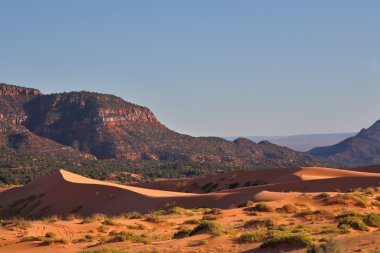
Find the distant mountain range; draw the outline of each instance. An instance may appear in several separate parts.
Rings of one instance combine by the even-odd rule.
[[[380,121],[352,137],[353,133],[263,137],[235,138],[224,139],[217,137],[194,137],[178,133],[164,126],[148,108],[127,102],[116,96],[91,92],[68,92],[45,95],[36,89],[4,84],[0,84],[0,182],[13,183],[21,183],[54,169],[63,168],[96,178],[105,179],[109,178],[125,180],[132,180],[136,178],[183,177],[212,174],[227,170],[240,169],[252,169],[276,167],[287,168],[305,166],[345,165],[350,166],[380,163]],[[331,146],[314,148],[307,153],[293,150],[305,151],[312,147],[336,144]]]
[[[287,147],[294,150],[299,151],[306,152],[314,148],[319,147],[332,145],[338,143],[343,140],[353,136],[357,133],[330,133],[328,134],[302,134],[298,135],[278,136],[247,136],[243,137],[251,140],[255,142],[259,142],[265,140],[269,141],[274,144],[281,146]],[[227,140],[233,140],[238,137],[226,137]]]
[[[309,151],[309,153],[317,157],[319,157],[351,166],[362,165],[376,164],[380,164],[380,119],[367,129],[363,129],[356,135],[352,137],[346,139],[342,141],[337,144],[325,147],[321,147],[315,148]]]
[[[212,164],[223,170],[225,166],[237,168],[295,167],[302,166],[315,166],[327,164],[306,153],[299,152],[264,141],[257,143],[247,139],[241,138],[231,141],[216,137],[195,137],[177,133],[163,125],[148,108],[127,102],[116,96],[91,92],[68,92],[45,95],[36,89],[4,84],[0,84],[0,141],[0,157],[5,157],[4,161],[10,160],[9,165],[3,163],[0,167],[23,169],[38,169],[46,165],[35,167],[30,161],[47,161],[50,169],[52,164],[69,164],[73,167],[79,167],[88,160],[95,161],[123,161],[118,163],[112,162],[112,168],[127,167],[139,168],[145,163],[149,162],[150,172],[157,170],[162,163],[188,163],[185,167],[178,167],[178,164],[171,165],[165,175],[176,176],[179,170],[193,172],[199,164]]]

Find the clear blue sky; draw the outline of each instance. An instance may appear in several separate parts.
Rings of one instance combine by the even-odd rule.
[[[347,132],[360,130],[380,118],[380,1],[321,0],[315,1],[273,1],[269,0],[255,1],[190,0],[186,1],[146,1],[44,0],[0,0],[0,82],[4,82],[39,88],[45,93],[76,90],[88,90],[115,94],[135,103],[149,107],[164,124],[177,131],[194,135],[240,136],[249,135],[279,135],[305,133]]]

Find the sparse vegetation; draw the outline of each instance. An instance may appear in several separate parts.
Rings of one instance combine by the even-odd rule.
[[[312,245],[308,248],[307,253],[344,253],[346,252],[346,248],[342,241],[336,238],[330,238],[325,242],[318,246]]]
[[[191,235],[193,235],[200,231],[207,231],[211,233],[211,234],[215,236],[219,236],[223,234],[223,230],[221,225],[218,223],[211,221],[203,220],[205,221],[201,221],[193,230],[190,234]]]
[[[298,244],[304,247],[306,247],[312,244],[312,239],[309,235],[303,234],[288,234],[290,235],[286,235],[276,236],[271,238],[267,240],[260,245],[261,248],[276,247],[280,245],[288,244],[291,245],[296,245]]]

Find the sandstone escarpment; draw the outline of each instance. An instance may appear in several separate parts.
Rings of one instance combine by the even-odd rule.
[[[0,83],[0,95],[18,96],[19,95],[29,95],[33,96],[37,95],[41,95],[41,92],[37,89],[21,87],[16,86],[12,85],[4,84],[5,83]]]

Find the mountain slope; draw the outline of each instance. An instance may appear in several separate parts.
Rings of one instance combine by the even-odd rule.
[[[274,145],[268,142],[255,143],[246,139],[238,139],[233,142],[214,137],[203,137],[197,138],[177,133],[162,125],[148,108],[129,103],[116,96],[87,92],[72,92],[39,96],[24,104],[27,119],[23,124],[32,132],[55,141],[75,148],[83,152],[93,154],[99,159],[108,159],[113,158],[134,161],[149,160],[208,162],[229,165],[241,165],[267,167],[288,167],[304,165],[315,165],[319,163],[310,155]]]
[[[359,165],[380,164],[380,119],[367,129],[362,129],[356,136],[346,139],[339,143],[331,146],[314,148],[308,152],[315,156],[329,159],[333,161],[350,165]]]
[[[17,167],[26,164],[33,169],[42,170],[47,167],[52,168],[52,163],[69,161],[65,166],[59,163],[61,168],[85,172],[85,175],[104,178],[111,171],[139,173],[138,168],[149,178],[158,176],[167,177],[203,175],[220,170],[228,170],[240,168],[296,167],[301,166],[326,166],[307,153],[298,152],[266,142],[255,143],[247,139],[241,138],[231,141],[215,137],[194,137],[178,133],[169,129],[161,123],[148,108],[127,102],[117,96],[88,92],[74,92],[45,95],[35,89],[20,87],[12,85],[0,84],[0,115],[3,125],[0,129],[3,133],[3,148],[0,153],[17,161],[11,165],[0,163],[0,168]],[[28,137],[16,136],[15,143],[10,143],[13,134],[7,127],[13,131],[21,132]],[[47,166],[36,165],[29,162],[38,160],[46,159]],[[0,182],[2,177],[3,169],[0,173]],[[96,157],[99,161],[91,162]],[[89,170],[96,171],[95,175]],[[30,171],[23,171],[24,175]]]

